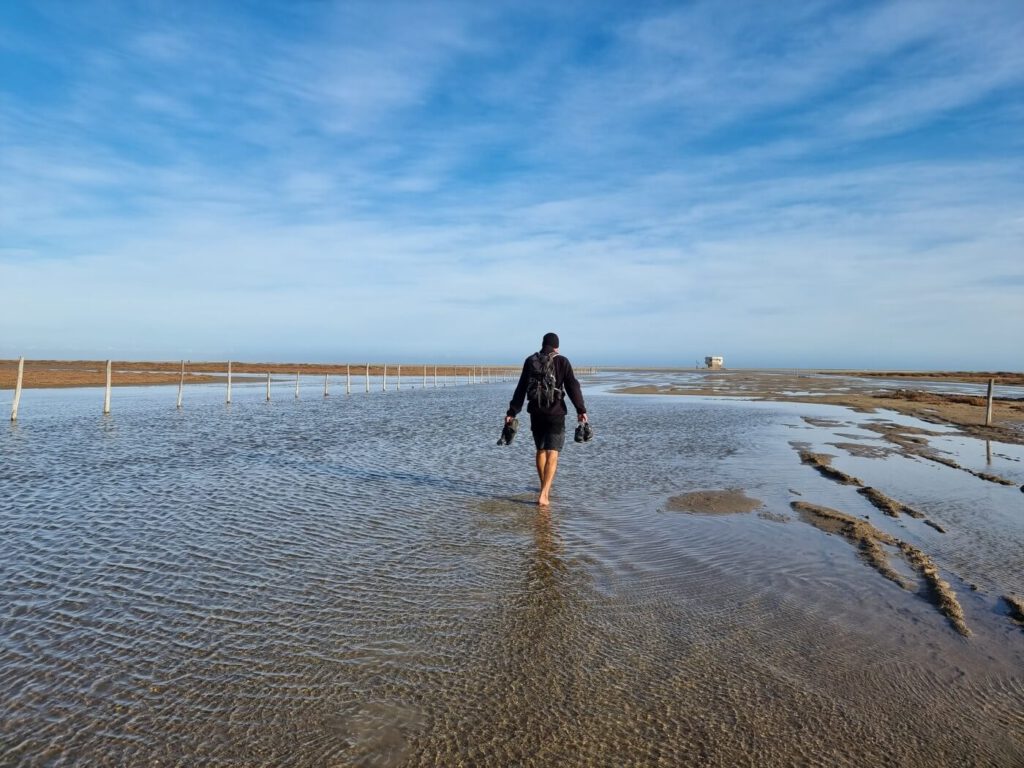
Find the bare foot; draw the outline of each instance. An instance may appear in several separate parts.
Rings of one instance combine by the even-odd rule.
[[[539,496],[537,502],[538,506],[544,507],[549,506],[549,498],[546,496]]]

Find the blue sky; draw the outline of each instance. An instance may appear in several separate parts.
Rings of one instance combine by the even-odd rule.
[[[1024,2],[706,2],[685,3],[85,2],[0,3],[0,356],[266,360],[519,361],[552,329],[575,363],[689,365],[706,354],[722,354],[731,366],[1023,369],[1024,349]]]

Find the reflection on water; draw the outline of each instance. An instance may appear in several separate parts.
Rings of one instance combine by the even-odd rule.
[[[835,408],[618,396],[587,390],[598,437],[586,445],[567,444],[549,511],[538,511],[530,441],[495,447],[510,386],[484,386],[316,397],[265,402],[261,388],[238,386],[228,407],[219,388],[190,390],[179,413],[173,388],[119,391],[110,417],[98,416],[96,390],[37,393],[17,424],[0,431],[0,762],[5,765],[782,765],[1018,765],[1024,762],[1024,633],[1007,618],[1000,595],[1024,592],[1019,553],[1024,547],[1024,494],[940,465],[880,452],[852,455],[834,445],[882,440],[858,425],[868,417]],[[962,639],[926,599],[876,575],[847,543],[803,523],[788,510],[794,498],[855,514],[930,554],[958,594],[974,636]],[[943,524],[945,535],[910,517],[887,518],[860,495],[799,464],[793,440],[835,455],[834,464]],[[687,491],[739,487],[766,503],[760,513],[702,516],[669,510],[666,500]],[[937,443],[965,466],[985,466],[988,453],[974,440],[949,437]],[[1024,483],[1020,447],[994,444],[990,470]]]

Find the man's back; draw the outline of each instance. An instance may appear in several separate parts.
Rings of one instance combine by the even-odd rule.
[[[554,387],[560,394],[549,404],[543,404],[532,398],[528,401],[527,412],[532,415],[542,415],[551,417],[564,416],[568,413],[564,400],[566,394],[578,413],[587,413],[580,385],[576,378],[570,360],[556,352],[548,352],[554,375]],[[526,358],[518,384],[509,405],[509,415],[515,416],[521,410],[526,399],[535,367],[534,361],[536,356],[545,354],[544,349]]]
[[[540,352],[527,358],[506,415],[506,425],[510,424],[521,409],[529,391],[531,395],[528,411],[531,416],[531,430],[536,448],[536,466],[540,483],[537,505],[545,507],[549,504],[549,495],[557,468],[558,456],[564,445],[566,408],[564,398],[566,393],[576,409],[578,422],[585,424],[588,420],[580,386],[569,361],[558,354],[559,340],[557,334],[550,332],[544,335]],[[545,390],[554,390],[550,397],[540,395]],[[539,386],[536,379],[553,378]]]

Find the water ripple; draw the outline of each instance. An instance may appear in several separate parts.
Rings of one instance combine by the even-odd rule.
[[[564,452],[550,514],[538,514],[529,434],[509,447],[494,446],[511,385],[314,397],[312,384],[299,399],[263,401],[261,387],[239,388],[228,408],[218,388],[190,390],[180,413],[168,388],[122,391],[109,418],[96,415],[95,389],[41,395],[20,423],[0,434],[0,763],[25,766],[218,765],[809,765],[1014,765],[1024,760],[1024,635],[994,610],[995,593],[961,591],[974,638],[963,641],[922,601],[863,567],[851,546],[786,516],[794,489],[840,509],[864,502],[801,466],[789,445],[791,412],[762,405],[594,395],[589,404],[598,438]],[[1012,586],[1015,566],[998,555],[1024,539],[1018,520],[987,507],[1013,503],[997,491],[979,500],[959,477],[942,486],[948,507],[933,512],[960,527],[948,535],[911,531],[953,578]],[[770,515],[698,516],[666,510],[667,498],[687,491],[743,486]],[[900,498],[917,503],[929,489],[911,484]],[[971,538],[1001,542],[971,558]],[[850,511],[874,516],[869,504]]]

